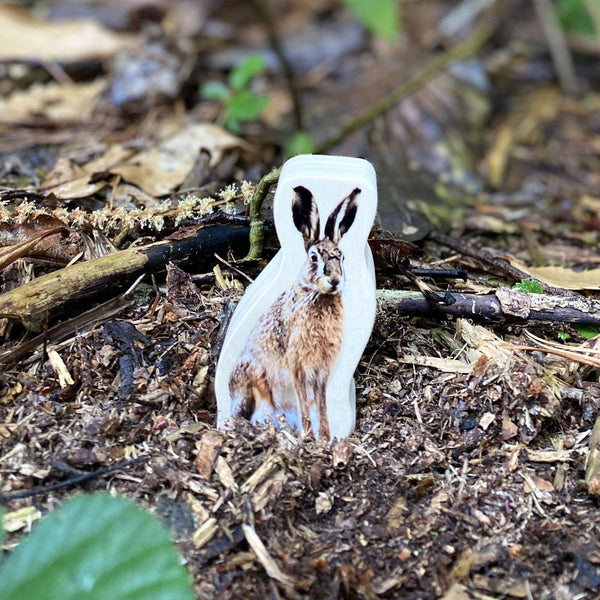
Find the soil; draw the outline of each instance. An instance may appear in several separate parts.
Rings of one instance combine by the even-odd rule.
[[[170,529],[195,580],[198,598],[594,598],[600,588],[597,499],[589,495],[584,479],[589,439],[600,397],[598,385],[586,380],[564,388],[561,400],[547,382],[553,358],[543,357],[537,362],[517,352],[504,364],[492,364],[480,358],[471,373],[451,373],[401,362],[408,352],[414,356],[449,357],[448,341],[460,337],[455,321],[438,322],[397,316],[390,305],[381,304],[372,338],[357,372],[357,429],[351,438],[331,444],[302,438],[285,429],[239,423],[233,430],[215,431],[215,406],[211,385],[215,362],[213,349],[226,305],[239,297],[239,291],[204,292],[201,307],[186,308],[177,288],[150,300],[87,334],[75,337],[59,349],[69,371],[78,375],[73,385],[61,385],[49,363],[33,374],[22,368],[5,372],[0,409],[5,454],[1,466],[4,494],[71,478],[64,465],[83,473],[143,455],[151,460],[81,484],[84,491],[107,490],[127,495],[157,514]],[[279,578],[269,576],[248,543],[242,526],[250,524],[280,569]],[[6,503],[9,510],[33,504],[47,511],[78,488],[70,485],[60,490]],[[519,328],[497,326],[503,336],[516,336]],[[182,288],[182,278],[169,278]]]

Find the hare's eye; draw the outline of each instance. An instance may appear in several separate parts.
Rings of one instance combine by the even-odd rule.
[[[313,251],[313,252],[310,253],[310,259],[313,264],[316,264],[318,261],[318,257],[317,253]]]

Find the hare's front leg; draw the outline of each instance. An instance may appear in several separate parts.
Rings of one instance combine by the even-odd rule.
[[[303,432],[313,431],[310,410],[310,403],[307,388],[307,379],[305,371],[301,368],[296,368],[293,373],[293,384],[298,398],[301,420],[301,425]]]
[[[326,391],[327,383],[327,379],[321,379],[316,383],[315,388],[314,402],[318,413],[318,418],[319,426],[318,435],[319,439],[330,439],[330,431],[327,412]]]

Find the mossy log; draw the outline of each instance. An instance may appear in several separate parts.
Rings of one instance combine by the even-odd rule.
[[[0,295],[0,316],[20,321],[30,331],[40,331],[47,320],[70,302],[112,290],[116,292],[131,284],[141,273],[161,273],[169,261],[179,261],[199,269],[211,269],[215,261],[214,254],[226,254],[231,248],[238,256],[247,252],[249,227],[224,225],[202,228],[188,233],[182,232],[162,241],[139,247],[133,247],[99,258],[74,264],[40,277],[15,289]]]

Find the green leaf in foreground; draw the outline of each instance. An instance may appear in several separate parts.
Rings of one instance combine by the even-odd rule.
[[[150,515],[125,498],[113,498],[104,494],[78,496],[46,517],[17,547],[5,562],[0,572],[0,600],[140,600],[194,600],[190,579],[162,525]]]
[[[374,34],[385,38],[391,40],[398,36],[400,29],[400,21],[399,2],[396,0],[342,0],[345,5],[366,28]]]
[[[538,281],[531,279],[525,279],[520,282],[514,285],[513,288],[514,289],[521,292],[535,294],[543,294],[543,289],[541,285]]]
[[[2,525],[3,524],[4,516],[6,511],[4,507],[0,507],[0,547],[1,547],[4,541],[4,536],[5,534],[4,529]]]
[[[586,339],[591,339],[597,336],[600,332],[598,327],[590,324],[573,324],[573,328],[583,337]]]

